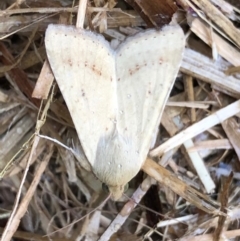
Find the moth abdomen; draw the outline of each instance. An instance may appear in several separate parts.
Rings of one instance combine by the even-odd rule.
[[[96,157],[93,167],[93,171],[100,181],[104,183],[109,186],[125,185],[128,182],[137,174],[141,167],[138,163],[139,163],[139,155],[133,142],[130,137],[125,137],[117,133],[115,134],[104,138],[101,140],[99,142],[97,150]],[[114,173],[114,175],[111,174]]]

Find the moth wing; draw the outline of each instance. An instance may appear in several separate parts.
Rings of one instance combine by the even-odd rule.
[[[99,140],[110,133],[113,129],[115,117],[114,108],[116,101],[114,101],[114,87],[113,83],[114,65],[113,53],[107,41],[102,37],[93,33],[68,26],[58,25],[49,25],[46,32],[45,41],[47,56],[59,87],[69,110],[86,156],[92,167],[96,158],[96,151]]]
[[[140,161],[140,167],[143,163],[149,150],[153,135],[159,124],[162,113],[171,90],[181,63],[185,41],[184,34],[179,26],[169,26],[164,28],[160,31],[154,30],[147,31],[130,38],[119,47],[116,54],[117,62],[117,86],[118,112],[117,116],[118,130],[125,136],[133,140],[136,145],[136,153],[139,153]]]

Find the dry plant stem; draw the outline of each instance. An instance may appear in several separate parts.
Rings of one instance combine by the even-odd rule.
[[[43,7],[39,8],[31,8],[13,9],[9,9],[2,11],[0,11],[0,17],[2,17],[19,14],[32,13],[40,13],[44,14],[51,13],[68,12],[70,13],[79,11],[78,10],[77,7],[71,8],[73,7],[56,7],[46,8]]]
[[[7,159],[7,156],[9,152],[9,150],[13,149],[24,137],[27,133],[31,131],[35,124],[33,119],[26,115],[18,121],[16,125],[12,129],[8,131],[4,138],[1,140],[0,141],[0,147],[1,151],[0,155],[0,159]],[[1,179],[4,175],[4,170],[1,170],[0,173],[0,177]],[[21,129],[21,133],[20,134],[16,131],[19,129]],[[23,148],[27,145],[23,144]],[[3,162],[2,160],[1,164],[1,166]],[[7,163],[6,168],[8,165]]]
[[[183,143],[184,147],[185,147],[190,160],[195,169],[197,173],[199,178],[203,184],[205,188],[207,193],[210,193],[215,189],[215,185],[204,163],[203,159],[202,159],[197,151],[189,153],[187,149],[190,147],[194,146],[193,140],[189,139]],[[186,92],[187,92],[188,100],[193,101],[194,101],[194,94],[192,76],[188,75],[187,75],[184,80]],[[196,121],[196,114],[195,109],[191,109],[191,121],[194,122]]]
[[[46,59],[43,66],[37,82],[36,85],[32,94],[32,97],[40,99],[46,99],[48,95],[54,79],[54,77],[49,64],[47,60]],[[76,27],[83,28],[84,21],[86,8],[87,4],[87,0],[80,0],[80,6],[78,9],[78,15],[77,20]]]
[[[239,123],[233,118],[229,118],[229,119],[223,122],[222,125],[223,128],[227,136],[235,151],[237,155],[239,160],[240,160],[240,142],[239,127]]]
[[[187,140],[192,138],[201,133],[218,124],[235,115],[240,112],[240,100],[237,101],[219,110],[198,122],[189,127],[176,135],[152,151],[150,153],[151,156],[160,156],[165,152],[184,143]]]
[[[237,67],[229,67],[225,72],[226,75],[232,75],[236,73],[239,73],[240,71],[240,66],[235,66]]]
[[[194,146],[194,144],[192,140],[190,139],[183,143],[189,157],[197,173],[199,178],[203,184],[205,188],[207,193],[209,193],[213,192],[216,186],[211,177],[204,163],[203,159],[202,159],[197,151],[193,152],[194,151],[188,152],[188,148],[190,148]]]
[[[22,200],[19,206],[17,206],[18,202],[18,200],[16,200],[15,204],[15,208],[17,208],[12,211],[12,214],[6,227],[2,236],[1,241],[10,241],[11,239],[18,227],[22,217],[23,217],[27,210],[29,203],[31,200],[36,190],[36,188],[39,182],[43,172],[44,172],[53,153],[53,144],[49,144],[49,149],[46,153],[48,154],[43,159],[40,164],[36,169],[36,171],[34,175],[34,178],[26,194]],[[30,160],[37,145],[39,140],[39,137],[35,136],[35,138],[31,153],[29,160]],[[22,186],[20,186],[18,194],[20,199],[21,189],[22,191]],[[21,184],[23,184],[25,179],[23,179]],[[26,170],[28,169],[27,167]]]
[[[221,29],[213,24],[212,21],[208,20],[210,19],[205,16],[205,12],[203,15],[203,13],[198,7],[189,0],[179,0],[179,3],[183,6],[186,11],[190,10],[189,9],[189,8],[193,9],[202,20],[207,23],[210,27],[216,31],[221,35],[228,40],[228,41],[233,42]],[[187,16],[191,16],[190,14]]]
[[[195,144],[193,147],[188,148],[188,151],[189,153],[193,151],[193,152],[198,151],[209,149],[208,150],[225,149],[233,149],[233,147],[231,143],[228,139],[219,139],[217,140],[213,140],[203,141],[196,143]]]
[[[51,68],[47,59],[46,59],[44,63],[42,68],[35,86],[32,95],[32,97],[39,99],[47,99],[48,96],[52,85],[54,80],[54,76],[52,72]],[[65,19],[61,19],[61,14],[60,17],[59,22],[63,24],[65,24]]]
[[[209,58],[197,52],[190,49],[185,49],[183,60],[181,66],[181,72],[192,76],[205,82],[219,86],[220,89],[229,91],[230,92],[234,93],[240,97],[240,90],[239,79],[234,77],[235,76],[229,76],[225,74],[224,73],[225,69],[229,67],[228,66],[226,62],[221,63],[221,65],[213,62],[212,59]],[[239,63],[240,65],[240,60]]]
[[[49,239],[48,237],[43,237],[42,235],[34,233],[27,232],[21,231],[16,231],[14,235],[14,238],[18,238],[19,240],[34,241],[77,241],[70,238],[53,238]],[[0,230],[0,236],[3,232],[3,230],[1,227]]]
[[[33,89],[32,85],[25,72],[21,69],[16,67],[5,73],[5,76],[14,88],[17,93],[30,107],[34,108],[34,105],[39,107],[40,103],[38,100],[31,98],[32,91]],[[3,65],[11,65],[13,64],[15,60],[11,53],[7,48],[3,41],[0,41],[0,51],[1,53],[0,58]]]
[[[236,45],[240,47],[240,32],[227,17],[225,17],[223,13],[208,0],[192,0],[199,8],[203,10],[206,15],[224,31],[236,44]]]
[[[101,236],[99,240],[100,241],[106,241],[110,239],[110,237],[120,229],[122,225],[127,219],[132,211],[141,200],[142,198],[146,193],[149,188],[150,188],[151,184],[150,178],[148,177],[142,182],[141,186],[138,187],[134,193],[131,198],[124,206],[120,212],[111,223],[105,231]]]
[[[173,136],[179,131],[178,128],[175,123],[173,123],[172,119],[168,114],[166,110],[166,106],[165,109],[163,112],[161,120],[161,124],[163,125],[165,129],[167,129],[170,136]]]
[[[95,28],[100,20],[101,22],[100,16],[101,18],[101,12],[98,12],[94,17],[92,20],[92,24]],[[103,7],[104,9],[108,7],[108,3],[106,3]]]
[[[213,235],[211,234],[204,234],[202,235],[194,236],[186,238],[182,238],[178,240],[180,241],[212,241],[213,239]],[[237,237],[240,236],[240,229],[236,229],[238,230],[224,231],[223,230],[221,237],[223,238],[220,240],[229,240]]]
[[[91,212],[94,212],[92,216],[90,218],[90,213],[87,213],[82,226],[80,233],[76,239],[76,240],[80,240],[84,238],[88,240],[90,238],[94,239],[93,236],[93,235],[97,237],[98,237],[101,216],[101,212],[103,208],[107,202],[110,198],[110,195],[108,195],[108,197],[96,208]],[[97,195],[94,196],[96,197],[92,196],[92,201],[95,202],[96,200],[95,201]],[[91,207],[91,204],[90,205]]]
[[[21,171],[25,169],[26,163],[28,159],[30,153],[26,153],[27,151],[26,149],[25,151],[26,155],[22,158],[20,163],[19,164],[14,166],[14,168],[10,169],[8,173],[6,174],[10,177],[17,174]],[[36,161],[38,156],[44,151],[45,147],[44,141],[41,141],[41,139],[38,145],[37,150],[35,150],[33,157],[33,161]],[[25,143],[29,146],[31,146],[32,141],[29,141]],[[34,136],[34,135],[32,135],[31,137],[33,140]],[[32,162],[31,165],[33,164]],[[20,153],[19,151],[18,153]],[[24,149],[24,146],[23,147]]]
[[[15,230],[14,222],[16,222],[16,215],[17,210],[21,195],[22,188],[28,172],[30,164],[32,159],[33,153],[38,144],[40,138],[36,137],[35,136],[34,140],[30,155],[28,159],[21,183],[20,184],[18,192],[15,200],[14,207],[12,211],[11,215],[6,226],[3,234],[1,238],[1,241],[11,240],[12,235],[13,235],[16,230],[18,226],[17,224],[16,228]],[[25,213],[24,211],[23,215]],[[19,221],[20,223],[20,220]],[[13,230],[15,231],[12,231]]]
[[[93,213],[92,217],[86,217],[84,221],[83,227],[80,234],[77,239],[80,240],[84,239],[84,237],[86,241],[87,240],[90,238],[94,239],[94,237],[99,237],[98,233],[99,231],[100,222],[101,216],[101,210],[98,210]]]
[[[219,204],[212,200],[208,197],[187,185],[181,180],[179,179],[173,174],[160,165],[159,165],[155,162],[149,158],[148,158],[142,167],[143,171],[156,180],[169,188],[174,192],[185,199],[193,205],[204,211],[208,213],[213,214],[223,215],[223,213],[218,211],[219,205]]]
[[[197,217],[197,215],[191,215],[193,214],[177,218],[173,218],[168,220],[162,221],[162,220],[156,225],[155,229],[152,229],[147,232],[144,236],[144,239],[152,240],[150,239],[149,239],[151,235],[155,232],[156,228],[164,227],[168,227],[168,226],[177,224],[189,221],[190,220]]]
[[[161,227],[165,227],[170,225],[174,225],[178,223],[186,222],[192,219],[194,219],[199,215],[197,214],[189,214],[191,215],[187,215],[182,217],[169,219],[170,220],[161,221],[158,223],[156,227],[160,228]]]
[[[79,5],[77,18],[76,27],[78,28],[82,28],[83,30],[85,16],[87,4],[87,0],[79,0]]]
[[[48,161],[52,155],[52,153],[53,145],[50,146],[50,155],[48,155],[42,167],[44,167],[44,170],[39,169],[39,176],[37,171],[35,178],[33,180],[32,185],[23,199],[19,207],[18,205],[20,200],[21,194],[22,189],[29,169],[30,163],[31,163],[40,138],[36,134],[34,137],[32,146],[30,154],[28,159],[26,165],[21,183],[20,184],[19,189],[17,194],[12,212],[1,238],[1,241],[10,241],[14,233],[18,227],[20,221],[27,209],[29,203],[35,191],[37,185],[40,179],[42,173],[45,169],[47,165]],[[47,111],[49,108],[53,95],[54,89],[51,96],[45,106],[41,115],[41,118],[37,121],[36,128],[36,133],[39,133],[40,129],[45,121]]]
[[[28,8],[16,9],[0,11],[0,17],[3,17],[13,15],[29,13],[41,13],[45,14],[50,13],[56,13],[63,12],[74,13],[78,12],[78,7],[56,7],[46,8],[43,7],[39,8]],[[105,11],[112,12],[118,12],[131,16],[130,14],[126,13],[120,8],[113,8],[115,9],[96,7],[89,7],[88,9],[91,13],[98,12],[107,12]]]
[[[40,27],[44,27],[45,26],[44,22],[48,22],[57,23],[56,17],[55,19],[53,15],[57,15],[59,13],[55,13],[51,15],[46,14],[43,18],[41,14],[35,14],[33,17],[30,13],[29,15],[25,14],[24,16],[20,15],[15,15],[8,17],[4,18],[1,18],[0,33],[0,38],[2,39],[6,38],[14,33],[18,33],[19,31],[27,33],[32,30],[34,26],[33,25],[37,23],[39,23]],[[130,26],[134,27],[141,26],[145,26],[145,24],[141,18],[140,17],[135,11],[131,10],[127,10],[125,11],[110,11],[107,17],[108,28],[119,28],[119,26]],[[17,22],[19,23],[18,29],[15,28],[18,28],[13,24]],[[102,9],[103,11],[105,12],[108,10],[106,9]],[[76,12],[75,9],[71,12]],[[12,28],[13,28],[17,30],[12,30]],[[1,16],[1,11],[0,14]]]
[[[8,95],[6,95],[6,94],[1,91],[3,90],[0,90],[0,102],[4,102],[4,103],[8,101]]]
[[[3,36],[4,37],[0,37],[0,40],[2,40],[11,36],[16,33],[28,28],[33,25],[42,21],[45,19],[50,18],[52,16],[56,15],[55,13],[50,16],[48,15],[49,16],[44,16],[34,20],[34,21],[27,25],[12,32],[8,34]]]
[[[185,86],[185,91],[187,92],[187,96],[189,101],[194,101],[194,93],[193,84],[193,80],[192,76],[188,75],[186,75],[184,80]],[[190,111],[191,115],[191,122],[195,122],[196,120],[196,112],[194,108],[193,107]]]
[[[21,63],[21,69],[24,70],[25,70],[35,65],[44,62],[41,60],[46,59],[46,55],[45,48],[44,46],[41,46],[34,49],[35,50],[30,50],[26,52],[26,53],[21,60],[20,65]],[[3,77],[4,75],[4,73],[0,73],[0,77]]]
[[[8,9],[19,8],[19,6],[25,1],[23,0],[15,0],[15,2],[11,5],[8,7]]]
[[[39,28],[34,28],[34,30],[29,37],[28,41],[21,53],[19,59],[18,57],[17,61],[13,60],[15,61],[13,64],[9,65],[5,65],[2,67],[0,67],[0,72],[2,73],[7,72],[14,68],[15,67],[20,63],[28,48],[32,42],[35,35],[38,29]]]
[[[54,79],[54,77],[50,67],[49,64],[48,60],[45,60],[37,81],[33,92],[32,95],[33,98],[43,99],[47,99],[48,96]]]
[[[18,227],[20,220],[19,216],[16,220],[17,215],[20,210],[21,214],[21,218],[23,216],[27,208],[27,206],[21,211],[22,210],[18,208],[21,206],[18,206],[20,200],[22,188],[25,180],[26,178],[27,173],[29,169],[29,165],[30,165],[33,154],[34,151],[37,146],[39,141],[39,137],[35,136],[33,144],[31,151],[24,173],[15,201],[13,210],[6,226],[2,236],[1,239],[1,241],[10,241],[14,233]],[[28,200],[27,204],[28,204],[30,200]],[[26,200],[24,198],[25,202],[26,204]]]
[[[224,13],[225,13],[227,17],[233,20],[236,20],[236,17],[234,11],[234,6],[231,5],[231,4],[224,0],[211,0],[212,3]]]
[[[201,39],[207,44],[211,47],[213,41],[215,45],[219,54],[235,66],[239,66],[240,64],[240,54],[237,48],[234,47],[230,44],[223,38],[213,31],[211,36],[210,31],[210,27],[205,24],[204,22],[199,19],[195,18],[196,19],[191,20],[190,26],[192,31]]]
[[[4,155],[5,159],[9,160],[4,166],[2,170],[0,172],[0,180],[8,173],[8,175],[10,176],[10,172],[9,174],[8,172],[12,169],[11,168],[15,163],[16,158],[23,150],[31,141],[31,139],[35,136],[33,135],[31,136],[30,137],[27,142],[26,141],[20,150],[19,148],[19,151],[14,154],[10,160],[8,159],[10,158],[9,155]],[[24,164],[24,167],[21,169],[24,169],[26,161]],[[0,157],[1,159],[3,158],[1,157]],[[27,157],[28,159],[28,156]]]
[[[78,219],[63,227],[53,232],[47,234],[46,237],[47,235],[50,239],[50,236],[57,232],[59,232],[59,231],[67,228],[68,227],[72,226],[82,220],[87,217],[92,213],[96,211],[98,209],[100,209],[101,210],[109,199],[110,198],[110,194],[100,205],[89,212],[85,215]]]
[[[185,107],[192,108],[194,110],[195,108],[202,109],[208,109],[210,105],[216,105],[216,102],[214,101],[180,101],[176,102],[172,101],[168,101],[166,104],[166,106],[181,107]]]
[[[223,179],[223,185],[222,183],[220,198],[221,206],[220,210],[223,212],[227,213],[228,206],[229,200],[229,193],[231,186],[231,185],[233,178],[233,173],[232,171],[228,177]],[[221,234],[224,229],[224,225],[227,219],[227,217],[225,216],[220,216],[218,219],[218,224],[213,236],[213,241],[217,241],[221,239],[220,238]]]

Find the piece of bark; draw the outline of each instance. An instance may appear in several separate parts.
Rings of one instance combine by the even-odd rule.
[[[41,72],[37,81],[33,92],[32,95],[33,98],[42,99],[47,99],[54,79],[54,76],[47,60],[45,60],[44,64],[41,70]]]
[[[239,125],[234,117],[228,119],[223,122],[222,121],[222,126],[225,132],[237,155],[240,162],[240,136],[239,134],[240,130]]]
[[[177,11],[177,7],[174,1],[170,0],[161,1],[151,0],[146,1],[136,0],[126,0],[127,4],[128,3],[136,10],[146,23],[149,28],[156,27],[161,27],[171,22],[172,17],[175,12]]]
[[[229,76],[225,74],[224,75],[224,71],[227,67],[227,62],[223,61],[222,60],[221,64],[217,62],[214,63],[211,59],[195,51],[186,48],[185,50],[183,59],[180,70],[184,73],[199,79],[205,82],[219,86],[221,90],[227,90],[230,92],[228,93],[233,93],[239,97],[240,99],[240,90],[239,79],[233,76]]]
[[[17,84],[18,88],[22,91],[35,106],[39,107],[40,105],[40,101],[31,97],[31,96],[33,89],[33,88],[27,76],[24,71],[17,67],[14,67],[8,72],[13,81]],[[0,42],[0,51],[2,54],[0,58],[0,61],[5,65],[10,65],[14,64],[14,58],[5,46],[6,45],[2,42]]]
[[[233,178],[233,172],[231,172],[229,176],[226,179],[225,177],[221,188],[221,193],[220,198],[221,206],[220,210],[223,212],[227,213],[229,197],[229,193],[231,185]],[[221,236],[221,234],[224,228],[224,224],[227,218],[226,216],[219,216],[218,223],[217,227],[213,235],[213,241],[217,241],[220,240]]]

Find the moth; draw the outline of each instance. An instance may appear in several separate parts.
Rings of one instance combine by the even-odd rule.
[[[112,49],[108,41],[101,35],[71,26],[57,25],[49,25],[46,31],[45,42],[48,60],[72,118],[83,149],[94,174],[99,180],[107,185],[113,200],[119,199],[124,191],[124,187],[140,170],[148,154],[153,136],[160,122],[161,116],[181,63],[185,42],[184,33],[179,26],[167,26],[160,30],[146,30],[128,38],[115,49]]]

